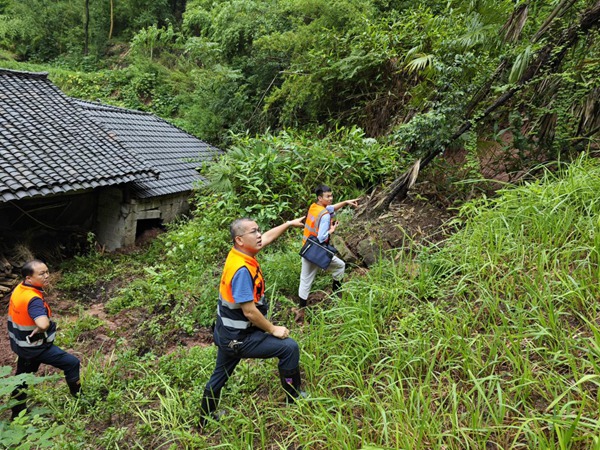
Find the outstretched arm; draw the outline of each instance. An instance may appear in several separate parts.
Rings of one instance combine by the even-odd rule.
[[[302,217],[292,220],[271,229],[262,234],[262,247],[265,247],[274,241],[286,231],[289,227],[304,227],[304,223],[301,221],[306,217],[302,215]]]
[[[336,211],[346,206],[351,206],[355,208],[358,207],[358,200],[361,198],[356,198],[354,199],[346,200],[333,205],[334,211]]]

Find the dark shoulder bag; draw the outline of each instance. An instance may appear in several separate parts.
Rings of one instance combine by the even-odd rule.
[[[337,252],[337,249],[331,245],[320,243],[315,236],[310,236],[305,243],[300,251],[300,255],[307,260],[323,269],[327,269],[330,264],[333,257]]]

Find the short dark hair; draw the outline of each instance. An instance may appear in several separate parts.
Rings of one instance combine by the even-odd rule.
[[[332,192],[332,190],[329,186],[322,184],[321,184],[315,189],[315,193],[317,197],[317,198],[323,195],[323,193],[328,192]]]
[[[244,217],[234,220],[230,225],[230,233],[232,241],[235,245],[235,238],[244,232],[243,226],[241,225],[245,222],[252,221],[254,220],[248,217]]]
[[[35,266],[39,265],[40,264],[46,264],[42,261],[37,259],[33,259],[25,263],[21,269],[21,274],[24,279],[28,276],[32,276],[34,274],[35,270]]]

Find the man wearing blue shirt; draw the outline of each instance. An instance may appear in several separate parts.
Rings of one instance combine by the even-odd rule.
[[[56,367],[64,371],[66,381],[73,396],[77,396],[80,392],[80,363],[79,359],[54,345],[56,330],[56,325],[51,319],[51,310],[44,298],[44,290],[49,284],[49,269],[42,261],[33,260],[26,263],[21,270],[24,281],[17,286],[12,293],[10,298],[7,324],[11,348],[18,356],[16,374],[27,373],[35,373],[42,363]],[[27,385],[24,383],[13,391],[12,397],[19,402],[12,409],[12,419],[18,416],[22,410],[26,410],[26,391]]]
[[[331,236],[335,231],[338,225],[337,221],[333,219],[335,212],[344,207],[349,206],[357,208],[359,198],[347,200],[333,204],[333,194],[331,188],[325,185],[319,185],[315,191],[317,201],[310,206],[306,218],[303,235],[303,245],[310,236],[317,237],[320,243],[329,244]],[[307,305],[307,301],[311,288],[319,269],[318,266],[303,258],[302,259],[302,264],[300,280],[298,292],[299,308],[296,312],[296,320],[301,321],[304,317],[304,309]],[[341,281],[345,272],[345,261],[334,255],[329,266],[326,270],[332,274],[333,281],[332,286],[332,291],[338,291],[341,286]]]
[[[233,244],[225,263],[219,287],[219,297],[214,335],[214,341],[218,348],[215,369],[205,387],[200,414],[200,425],[204,426],[208,417],[213,416],[220,398],[221,392],[235,368],[242,358],[278,358],[280,379],[288,402],[294,402],[297,397],[303,395],[299,365],[299,348],[297,343],[289,337],[289,331],[286,327],[273,325],[267,318],[268,305],[265,296],[265,281],[259,264],[255,257],[258,252],[278,238],[289,227],[303,227],[302,218],[289,221],[262,234],[255,220],[243,218],[234,221],[229,228]]]

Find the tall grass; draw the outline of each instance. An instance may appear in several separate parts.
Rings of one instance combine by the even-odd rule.
[[[274,282],[270,296],[276,299],[276,320],[289,326],[302,349],[301,361],[308,398],[286,407],[277,376],[276,361],[243,361],[231,378],[220,405],[228,414],[218,423],[211,421],[202,434],[195,426],[202,390],[214,366],[215,347],[184,349],[169,355],[140,357],[117,349],[114,357],[89,363],[84,377],[93,401],[85,410],[66,410],[52,391],[46,393],[59,422],[71,423],[67,436],[83,448],[167,448],[288,449],[301,445],[309,449],[410,449],[423,448],[466,449],[600,449],[599,399],[600,367],[599,285],[600,164],[583,159],[567,167],[560,167],[537,182],[504,190],[498,198],[473,201],[461,209],[457,232],[439,247],[417,247],[393,251],[364,277],[348,277],[341,299],[333,298],[309,310],[306,324],[299,328],[285,312],[291,303],[283,296],[293,293],[299,265],[295,248],[265,253],[264,263]],[[94,425],[104,432],[94,436]]]
[[[346,285],[344,297],[333,309],[318,311],[302,344],[309,357],[303,359],[318,407],[302,427],[302,437],[310,448],[359,448],[368,444],[396,448],[597,448],[600,431],[598,420],[598,305],[598,231],[600,212],[600,168],[595,162],[585,160],[547,175],[538,182],[504,191],[499,198],[476,201],[462,208],[461,229],[438,250],[422,251],[417,274],[402,268],[411,267],[412,259],[397,253],[364,278],[356,278]]]

